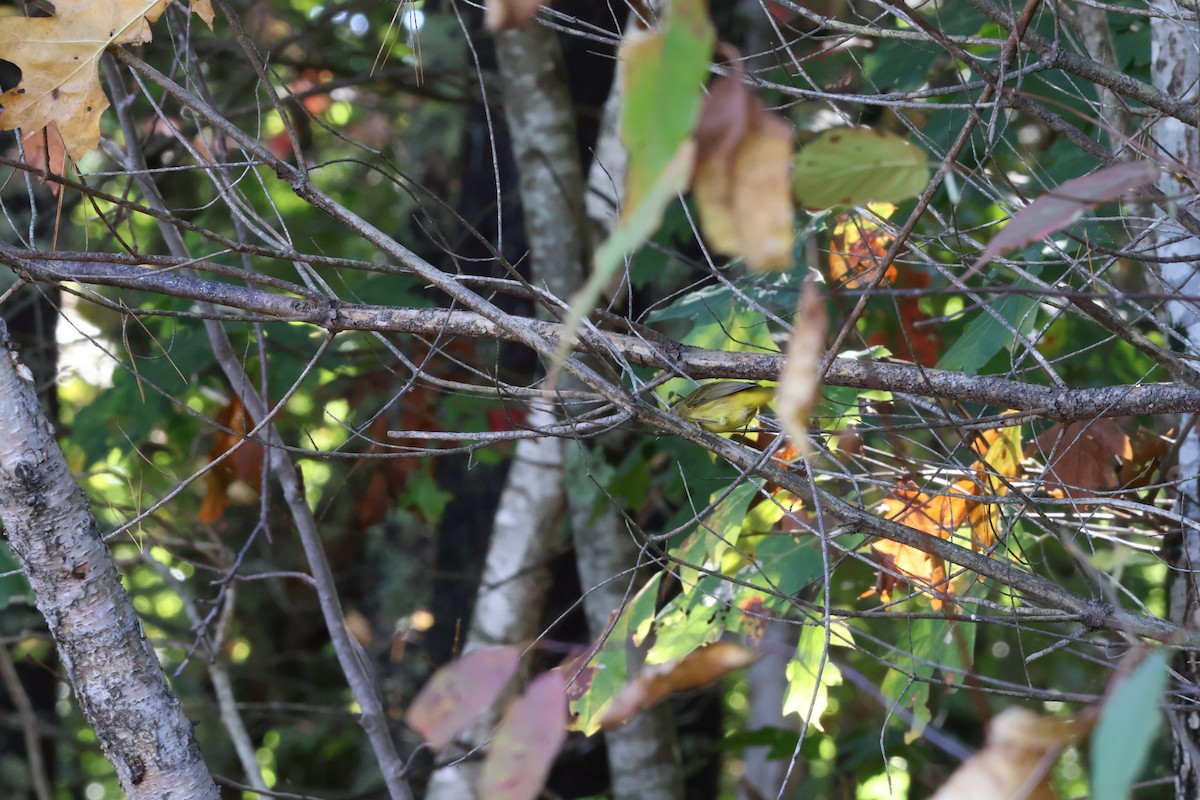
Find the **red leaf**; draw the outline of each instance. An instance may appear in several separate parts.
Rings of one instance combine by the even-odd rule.
[[[550,670],[532,681],[525,693],[510,704],[498,728],[491,747],[482,767],[479,796],[499,800],[532,800],[539,797],[554,760],[566,738],[568,713],[565,681],[559,670]]]
[[[1024,246],[1064,228],[1078,218],[1088,209],[1156,181],[1161,171],[1158,166],[1150,162],[1142,161],[1116,164],[1067,182],[1043,195],[1015,214],[1010,221],[991,241],[963,277],[973,274],[986,263],[1007,251]]]
[[[409,726],[426,738],[432,748],[439,749],[449,743],[481,714],[493,704],[515,672],[520,658],[521,648],[514,646],[502,646],[476,650],[440,668],[426,684],[410,706],[406,718]]]

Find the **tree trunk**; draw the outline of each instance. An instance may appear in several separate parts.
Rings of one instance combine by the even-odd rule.
[[[530,281],[557,297],[568,297],[582,282],[588,240],[580,231],[583,191],[570,98],[565,81],[561,49],[553,31],[535,24],[524,30],[497,33],[496,48],[504,95],[504,111],[518,169],[526,235],[531,249]],[[520,440],[494,519],[491,539],[464,652],[488,645],[518,643],[537,635],[548,578],[546,562],[562,537],[565,505],[563,482],[564,443],[558,438]],[[429,800],[469,800],[477,796],[478,760],[439,767],[430,779]],[[484,744],[500,714],[497,706],[458,739],[451,758]],[[526,420],[531,428],[550,426],[560,421],[548,408],[534,406]]]
[[[5,325],[0,320],[0,417],[7,431],[0,439],[0,517],[12,548],[32,586],[86,720],[95,729],[104,754],[114,766],[121,787],[130,799],[180,797],[217,800],[219,794],[203,761],[189,720],[185,717],[147,640],[84,494],[70,474],[66,461],[38,404],[30,372],[14,353]]]
[[[662,704],[636,715],[626,724],[605,734],[613,800],[678,800],[683,797],[683,784],[673,716],[669,704]],[[620,610],[629,593],[631,578],[620,576],[638,563],[638,549],[626,530],[621,515],[609,504],[597,516],[590,503],[572,503],[573,538],[584,597],[584,606],[591,634],[596,638],[607,629],[612,614]],[[580,478],[587,479],[582,469],[578,467],[573,473]]]
[[[1194,17],[1169,0],[1160,0],[1151,5],[1165,16],[1151,18],[1152,53],[1151,64],[1153,85],[1173,97],[1194,103],[1197,97],[1196,81],[1200,75],[1200,56],[1197,52],[1198,28]],[[1180,651],[1174,665],[1184,680],[1169,711],[1176,796],[1182,799],[1200,796],[1200,651]],[[1200,530],[1186,526],[1168,538],[1165,552],[1168,561],[1170,620],[1184,627],[1200,629]],[[1200,243],[1167,215],[1161,215],[1156,228],[1156,255],[1164,259],[1160,276],[1168,292],[1194,296],[1200,292],[1200,276],[1192,259]],[[1182,517],[1200,524],[1200,438],[1194,414],[1180,421],[1178,512]],[[1172,118],[1162,118],[1153,125],[1153,140],[1167,157],[1192,170],[1200,166],[1200,119],[1188,124]],[[1200,313],[1193,302],[1171,301],[1167,303],[1169,321],[1188,353],[1200,352]],[[1191,205],[1195,190],[1176,179],[1171,172],[1164,173],[1158,187],[1182,205]]]

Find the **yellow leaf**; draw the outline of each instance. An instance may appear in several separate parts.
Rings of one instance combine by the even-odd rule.
[[[973,468],[977,473],[980,486],[985,487],[987,496],[1001,497],[1007,494],[1009,482],[1022,473],[1021,425],[1014,425],[992,433],[994,437],[988,446],[982,460],[974,463]],[[1000,527],[999,503],[985,501],[972,510],[970,517],[974,546],[978,549],[988,550],[994,546]]]

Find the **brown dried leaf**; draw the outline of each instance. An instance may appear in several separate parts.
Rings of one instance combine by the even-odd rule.
[[[150,25],[158,19],[170,0],[113,0],[104,3],[87,0],[55,0],[55,15],[39,18],[9,17],[0,28],[0,59],[15,63],[21,70],[22,82],[0,95],[0,129],[20,128],[27,135],[55,123],[69,155],[75,161],[97,146],[100,136],[100,116],[110,103],[99,83],[99,59],[109,45],[147,42],[151,39]],[[199,13],[212,13],[202,5],[192,7]]]
[[[697,158],[692,184],[702,231],[713,250],[745,258],[747,266],[754,270],[785,269],[792,264],[793,212],[790,184],[794,129],[785,118],[767,111],[764,103],[750,94],[739,73],[719,77],[710,88],[695,134]]]
[[[782,117],[765,111],[760,101],[754,99],[759,112],[754,125],[739,145],[734,160],[733,213],[739,224],[741,247],[737,254],[743,257],[747,266],[756,271],[789,269],[793,263],[794,211],[792,203],[790,173],[795,135],[793,125]]]
[[[962,764],[930,800],[1011,800],[1015,798],[1030,798],[1034,800],[1054,800],[1057,796],[1048,783],[1050,771],[1062,747],[1074,740],[1083,731],[1079,722],[1040,715],[1019,707],[1012,707],[996,716],[989,726],[985,748]]]
[[[803,455],[808,451],[807,428],[810,414],[820,395],[821,385],[819,370],[825,347],[825,339],[828,328],[828,317],[815,283],[810,280],[805,285],[793,324],[793,331],[777,388],[775,405],[782,426]]]
[[[215,415],[215,422],[228,430],[218,430],[208,457],[209,463],[215,462],[236,446],[236,451],[210,468],[205,477],[205,494],[199,513],[200,523],[213,524],[222,519],[225,511],[239,491],[241,495],[255,496],[261,484],[264,454],[262,444],[252,441],[248,442],[242,437],[255,427],[246,413],[240,397],[235,395],[230,402]]]
[[[434,750],[444,747],[494,703],[517,668],[522,648],[514,645],[478,649],[438,669],[425,685],[409,707],[406,717],[408,725],[423,736]]]
[[[1030,448],[1031,453],[1045,458],[1046,468],[1043,485],[1048,491],[1070,498],[1089,497],[1097,491],[1113,490],[1119,485],[1118,465],[1130,462],[1134,456],[1130,440],[1123,430],[1109,417],[1066,425],[1056,424],[1039,436]]]
[[[1132,457],[1122,465],[1118,476],[1119,486],[1137,490],[1148,485],[1152,476],[1169,450],[1171,443],[1171,431],[1165,436],[1159,435],[1152,430],[1140,426],[1131,441]]]

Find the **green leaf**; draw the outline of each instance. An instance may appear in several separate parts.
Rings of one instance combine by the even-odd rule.
[[[671,334],[683,344],[695,347],[731,352],[779,353],[779,348],[770,337],[770,329],[764,316],[737,297],[729,286],[722,284],[691,292],[665,308],[653,312],[648,319],[652,322],[677,321],[687,326],[683,332]],[[694,388],[693,382],[679,378],[665,382],[658,391],[665,400],[671,393],[686,394]]]
[[[405,487],[405,493],[401,500],[402,505],[409,506],[418,511],[423,519],[434,526],[439,523],[449,502],[453,499],[454,495],[440,488],[431,474],[422,470],[416,470],[409,478]]]
[[[716,507],[708,516],[698,530],[707,534],[707,559],[710,564],[719,565],[722,557],[727,550],[736,546],[745,521],[750,503],[760,489],[759,485],[752,481],[748,481],[733,489]]]
[[[1091,779],[1093,800],[1123,800],[1131,796],[1131,787],[1144,770],[1149,751],[1155,740],[1162,720],[1160,702],[1167,682],[1170,650],[1161,646],[1149,654],[1115,690],[1105,703],[1091,738]]]
[[[837,206],[855,206],[870,202],[899,202],[920,194],[929,182],[929,169],[927,155],[922,149],[891,133],[867,128],[840,128],[824,132],[801,150],[796,157],[793,178],[794,193],[799,204],[811,209],[825,209]]]
[[[1002,350],[1012,346],[1017,337],[1003,323],[986,310],[981,310],[976,318],[968,323],[963,333],[939,360],[937,367],[941,369],[975,374],[993,357]],[[1033,320],[1033,312],[1038,302],[1035,298],[1012,294],[990,306],[1000,317],[1007,321],[1013,330],[1018,332],[1029,327]],[[1021,286],[1029,285],[1021,282]]]
[[[709,68],[716,36],[704,0],[673,0],[667,6],[660,31],[629,34],[618,55],[624,63],[625,103],[622,119],[622,138],[629,156],[624,208],[607,241],[596,252],[591,277],[574,299],[563,328],[556,363],[562,363],[570,349],[584,317],[592,309],[629,254],[649,239],[661,224],[664,210],[689,184],[694,157],[694,144],[690,139],[699,117],[704,97],[703,84]]]
[[[655,576],[639,593],[635,599],[618,618],[600,650],[592,657],[580,679],[585,682],[586,690],[571,703],[571,710],[578,718],[575,727],[589,736],[599,730],[599,726],[593,721],[599,712],[625,683],[629,673],[630,635],[646,622],[647,606],[651,620],[654,612],[654,600],[658,594],[659,576]]]
[[[825,630],[822,626],[804,625],[801,630],[795,655],[786,668],[788,684],[783,705],[783,715],[795,713],[819,730],[824,731],[820,718],[828,707],[828,687],[842,684],[842,674],[827,656],[822,660],[826,642]],[[850,630],[843,622],[834,622],[830,629],[829,645],[834,646],[852,646],[853,642]]]
[[[747,581],[770,591],[786,595],[794,594],[823,576],[823,566],[819,541],[812,535],[772,535],[761,538],[756,547],[757,561],[762,565],[757,574],[744,576]]]
[[[905,739],[908,744],[918,738],[932,717],[929,707],[930,681],[936,669],[942,667],[948,681],[961,677],[961,671],[965,666],[962,656],[972,657],[976,631],[975,625],[958,625],[954,630],[946,619],[917,619],[911,621],[897,645],[898,653],[896,668],[889,671],[880,687],[882,693],[899,705],[909,708],[913,715],[913,720]]]
[[[647,664],[658,664],[680,659],[701,646],[718,640],[727,628],[732,613],[740,625],[740,615],[733,611],[731,584],[718,575],[706,574],[700,578],[693,593],[679,595],[660,612],[655,621],[656,638],[645,659]]]

